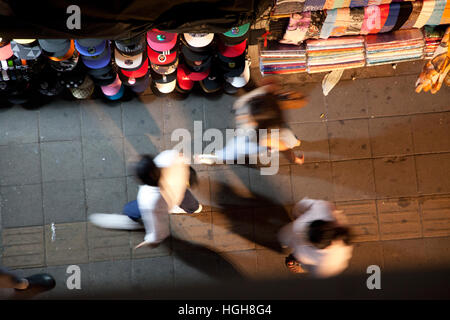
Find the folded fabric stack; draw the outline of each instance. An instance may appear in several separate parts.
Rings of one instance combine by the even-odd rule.
[[[446,29],[445,26],[441,26],[435,27],[427,26],[424,28],[425,44],[425,59],[430,59],[432,58],[434,53],[439,45],[442,39]]]
[[[304,72],[306,71],[306,52],[304,44],[298,45],[291,45],[281,44],[276,41],[267,41],[267,45],[265,48],[263,42],[260,43],[260,70],[263,75],[270,74],[284,74]]]
[[[367,65],[375,65],[393,63],[412,60],[422,59],[424,51],[424,40],[421,30],[415,29],[409,30],[401,30],[386,34],[370,35],[366,36],[366,51]]]
[[[329,71],[337,69],[345,69],[365,66],[364,45],[364,38],[361,36],[348,36],[350,37],[334,38],[330,38],[326,40],[307,40],[308,66],[308,72],[312,73]]]

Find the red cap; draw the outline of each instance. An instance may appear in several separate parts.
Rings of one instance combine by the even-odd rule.
[[[138,78],[142,77],[147,74],[148,70],[148,59],[145,59],[143,63],[139,69],[132,71],[125,69],[121,69],[121,73],[125,76],[131,78]]]
[[[238,44],[233,46],[229,46],[225,45],[222,41],[219,41],[219,46],[218,44],[219,51],[223,56],[231,58],[239,56],[244,53],[245,50],[247,46],[247,39],[242,42]]]
[[[177,82],[180,88],[184,90],[191,90],[194,84],[194,82],[188,77],[187,72],[186,74],[187,69],[184,64],[180,64],[177,69]]]
[[[150,47],[154,50],[162,52],[163,51],[171,50],[175,45],[177,41],[178,35],[177,33],[172,33],[161,31],[157,29],[153,29],[153,30],[147,32],[147,42]]]
[[[152,63],[156,65],[165,65],[170,64],[176,60],[177,56],[177,50],[173,50],[173,52],[172,53],[168,52],[164,52],[162,53],[154,51],[150,46],[147,46],[147,53],[149,58],[151,62]]]

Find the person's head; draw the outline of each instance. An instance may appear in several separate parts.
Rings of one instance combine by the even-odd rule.
[[[272,94],[262,94],[264,95],[259,95],[249,100],[248,103],[252,115],[255,120],[261,125],[266,122],[278,122],[282,120],[282,115],[278,100],[276,96]]]
[[[160,170],[153,161],[154,157],[150,155],[146,154],[147,155],[142,155],[140,161],[136,164],[135,169],[135,173],[140,182],[146,185],[154,186],[158,186],[160,175]]]
[[[350,244],[350,233],[349,228],[338,225],[337,223],[333,221],[315,220],[309,225],[308,234],[309,241],[316,247],[319,249],[323,249],[331,245],[333,241],[342,240],[346,244]]]

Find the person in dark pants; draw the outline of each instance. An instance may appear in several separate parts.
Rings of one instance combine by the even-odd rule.
[[[39,293],[53,289],[55,287],[56,283],[54,279],[51,275],[47,274],[35,274],[28,277],[22,278],[4,268],[0,267],[0,298],[13,298],[30,297]],[[30,295],[21,295],[26,294],[30,293]]]
[[[98,227],[114,229],[133,230],[145,228],[146,234],[143,242],[136,246],[136,249],[144,245],[157,246],[170,235],[168,213],[198,213],[202,211],[202,206],[188,189],[190,175],[195,174],[191,168],[186,164],[186,160],[175,150],[165,150],[155,157],[148,155],[143,155],[136,166],[136,175],[141,184],[138,191],[137,200],[129,202],[124,206],[123,214],[106,214],[98,213],[90,215],[89,221]]]

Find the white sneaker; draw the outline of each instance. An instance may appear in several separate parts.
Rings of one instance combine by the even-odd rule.
[[[140,223],[133,220],[127,216],[123,214],[113,214],[95,213],[88,217],[89,221],[94,225],[101,228],[111,229],[130,230],[137,230],[144,229],[144,225]]]
[[[187,215],[187,212],[183,209],[178,206],[174,206],[170,211],[170,213],[181,214],[186,213]],[[202,207],[203,208],[201,204],[199,204],[199,208],[194,212],[192,213],[200,213],[202,211]]]
[[[217,156],[216,155],[208,154],[197,154],[199,155],[195,155],[195,162],[201,163],[202,164],[211,165],[215,164],[217,160]]]

